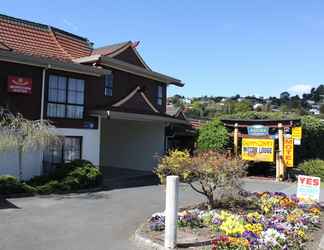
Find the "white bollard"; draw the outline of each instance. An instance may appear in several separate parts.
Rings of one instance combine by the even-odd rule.
[[[176,248],[177,236],[177,219],[178,205],[179,177],[177,176],[167,176],[166,189],[166,197],[165,218],[165,249],[174,249]]]

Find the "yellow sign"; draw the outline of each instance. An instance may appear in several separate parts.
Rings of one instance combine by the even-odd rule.
[[[302,138],[302,128],[300,127],[293,127],[292,130],[292,138],[295,139],[301,140]]]
[[[273,162],[274,158],[274,140],[272,139],[265,139],[247,138],[243,138],[242,141],[242,159],[245,160],[252,161],[256,161]]]
[[[284,163],[286,167],[293,167],[294,163],[294,139],[290,138],[285,138],[284,141],[284,152],[283,157]]]

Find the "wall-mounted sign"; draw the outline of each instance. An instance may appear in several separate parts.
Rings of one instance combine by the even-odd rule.
[[[89,129],[94,129],[95,125],[93,122],[90,122],[86,121],[83,123],[83,127]]]
[[[309,176],[299,175],[298,177],[297,196],[299,198],[308,199],[312,200],[319,201],[320,195],[320,178],[318,177]]]
[[[272,139],[265,139],[247,138],[243,138],[242,141],[242,159],[250,161],[256,161],[273,162],[274,158],[274,140]]]
[[[284,141],[284,147],[283,158],[285,166],[289,167],[293,167],[294,163],[294,139],[290,138],[285,138]]]
[[[302,128],[300,127],[293,127],[292,130],[292,137],[293,139],[297,139],[301,140],[302,138]]]
[[[253,136],[265,136],[269,135],[269,127],[266,127],[262,125],[253,125],[255,126],[251,126],[247,128],[248,132],[248,135]]]
[[[8,92],[13,93],[32,94],[32,80],[33,79],[29,78],[14,76],[8,76]]]

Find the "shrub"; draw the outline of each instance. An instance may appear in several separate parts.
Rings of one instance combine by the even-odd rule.
[[[324,160],[324,143],[323,145],[324,137],[324,122],[318,118],[311,116],[304,116],[301,120],[303,132],[302,142],[300,146],[295,147],[296,151],[295,156],[298,163],[304,160],[312,159],[316,159],[316,158]]]
[[[100,183],[101,173],[98,168],[94,166],[91,162],[84,160],[77,160],[58,166],[52,174],[48,176],[38,176],[31,179],[28,183],[31,185],[36,187],[40,193],[44,194],[51,193],[59,191],[69,191],[87,188],[95,187]]]
[[[314,159],[316,160],[309,160],[302,163],[298,165],[298,168],[303,171],[306,175],[316,176],[319,177],[323,180],[324,180],[324,160]]]
[[[299,118],[299,115],[292,113],[289,114],[281,112],[263,112],[249,111],[247,112],[241,112],[233,114],[225,115],[224,115],[220,118],[225,119],[275,119],[273,120],[280,119],[290,119]]]
[[[183,152],[176,150],[178,151],[173,151],[161,159],[156,172],[160,178],[163,184],[167,175],[178,175],[181,181],[189,184],[193,190],[203,195],[207,198],[207,203],[209,207],[214,208],[216,204],[214,195],[216,191],[221,194],[221,198],[229,197],[240,189],[241,185],[240,178],[244,176],[245,172],[244,168],[245,166],[244,161],[230,155],[214,151],[201,152],[191,158],[187,151]],[[199,187],[197,187],[195,182],[198,182]],[[175,156],[181,156],[178,158]]]
[[[23,182],[18,181],[18,180],[16,177],[8,175],[3,175],[5,176],[0,176],[0,194],[5,195],[10,194],[29,193],[35,193],[36,191],[36,189],[27,184]]]
[[[204,125],[199,131],[198,142],[197,140],[199,150],[223,150],[228,143],[229,141],[229,137],[228,132],[221,121],[219,119],[215,118],[210,122]]]
[[[52,180],[45,184],[37,187],[37,189],[38,193],[43,194],[48,194],[53,193],[61,189],[61,185],[58,181]]]
[[[183,181],[187,181],[185,180],[189,177],[186,176],[190,174],[191,173],[187,171],[188,166],[192,163],[191,160],[189,152],[186,150],[182,151],[175,149],[176,150],[169,151],[168,154],[161,158],[157,168],[154,170],[155,174],[157,174],[162,184],[166,183],[165,182],[166,176],[171,175],[176,175],[180,177],[182,182]]]

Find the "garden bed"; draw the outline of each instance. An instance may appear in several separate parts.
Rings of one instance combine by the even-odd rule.
[[[220,204],[217,209],[208,210],[206,206],[202,204],[186,208],[180,211],[178,215],[178,248],[203,249],[238,249],[242,250],[247,249],[317,249],[323,233],[323,226],[321,222],[324,218],[321,209],[317,203],[312,203],[300,200],[293,196],[289,197],[282,193],[256,193],[245,195],[244,201],[233,202],[226,207],[226,203]],[[144,238],[148,238],[152,243],[163,245],[164,235],[164,213],[156,213],[144,224],[141,227],[137,232]]]

